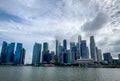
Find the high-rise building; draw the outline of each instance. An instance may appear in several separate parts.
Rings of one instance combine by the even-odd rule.
[[[96,48],[95,43],[94,36],[91,36],[90,39],[90,47],[91,57],[94,61],[98,61],[97,60],[96,57],[97,59],[96,54]]]
[[[104,61],[109,64],[113,63],[112,62],[112,58],[111,53],[103,53]]]
[[[63,46],[66,51],[67,49],[67,40],[64,39],[63,42]]]
[[[76,59],[80,59],[81,57],[81,36],[79,34],[78,38],[77,49],[77,54],[78,58]]]
[[[57,39],[56,41],[56,59],[57,57],[56,62],[59,63],[60,61],[60,53],[59,49],[60,43]]]
[[[89,49],[90,48],[86,47],[87,51],[87,57],[89,60]]]
[[[97,62],[101,62],[102,60],[102,52],[100,48],[99,50],[96,46],[96,50]]]
[[[20,59],[20,64],[24,64],[25,56],[26,51],[23,47],[22,49],[22,53]]]
[[[6,59],[6,63],[13,63],[14,61],[14,53],[15,43],[12,43],[8,45],[8,50]]]
[[[81,43],[81,53],[82,59],[88,59],[87,48],[86,44],[86,40],[82,40]]]
[[[22,52],[22,43],[17,43],[17,45],[14,57],[14,64],[20,64],[20,60]]]
[[[40,62],[41,51],[41,47],[42,45],[38,43],[35,43],[33,50],[32,63],[34,65],[38,65]]]
[[[77,58],[76,59],[77,53],[77,49],[75,43],[76,42],[71,42],[70,45],[71,54],[70,59],[71,57],[71,63],[74,64],[74,63]]]
[[[44,58],[46,53],[49,51],[48,48],[48,43],[46,42],[43,43],[43,47],[42,58],[42,62],[46,61],[45,60]]]
[[[6,61],[7,50],[8,46],[7,48],[7,42],[5,41],[4,40],[2,44],[1,57],[1,63],[5,63]]]

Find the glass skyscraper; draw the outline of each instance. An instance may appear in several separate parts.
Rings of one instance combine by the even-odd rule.
[[[67,49],[67,40],[64,39],[63,42],[63,46],[66,51]]]
[[[17,45],[14,57],[14,64],[20,64],[20,60],[22,52],[22,43],[17,43]]]
[[[95,43],[94,36],[91,36],[90,39],[90,48],[91,58],[95,61],[97,61],[96,52],[96,48]]]
[[[22,53],[20,59],[20,64],[24,64],[25,56],[26,51],[23,47],[22,49]]]
[[[58,40],[56,40],[56,51],[57,61],[59,64],[60,60],[60,53],[59,48],[60,44]]]
[[[83,59],[87,59],[88,58],[87,51],[86,40],[82,40],[81,43],[81,56]]]
[[[5,63],[6,61],[7,49],[7,42],[5,41],[4,40],[2,44],[1,57],[1,63]]]
[[[38,65],[40,62],[41,50],[42,45],[38,43],[35,43],[33,50],[32,63],[34,65]]]
[[[6,63],[13,63],[14,61],[14,53],[15,43],[12,43],[8,45],[8,50],[7,54]]]
[[[111,53],[105,53],[103,54],[104,60],[104,61],[108,63],[109,64],[113,63],[112,62],[112,58]]]

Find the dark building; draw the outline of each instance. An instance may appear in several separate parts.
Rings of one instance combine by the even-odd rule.
[[[26,51],[23,47],[22,52],[20,59],[20,64],[24,64],[25,56]]]
[[[7,42],[5,41],[4,40],[2,44],[1,57],[1,63],[6,63],[7,50],[8,46],[7,48]]]
[[[17,45],[14,57],[14,64],[18,64],[16,65],[20,64],[20,60],[22,52],[22,43],[17,43]]]
[[[103,55],[105,63],[112,64],[112,58],[111,53],[103,53]]]
[[[95,43],[94,36],[91,36],[90,39],[90,48],[91,58],[95,61],[97,61],[96,52],[96,48]]]
[[[41,49],[42,45],[38,43],[35,43],[33,50],[32,63],[34,65],[39,65],[40,63],[41,51]]]
[[[6,61],[7,64],[11,64],[12,63],[13,65],[14,61],[14,53],[15,43],[12,43],[8,45],[8,50],[7,54]]]
[[[64,39],[63,42],[63,46],[66,51],[67,49],[67,40]]]
[[[46,61],[45,60],[44,58],[46,53],[49,51],[48,48],[48,43],[46,42],[43,43],[43,47],[42,58],[42,62]]]
[[[82,40],[81,43],[81,55],[83,59],[88,59],[87,48],[86,44],[86,40]]]

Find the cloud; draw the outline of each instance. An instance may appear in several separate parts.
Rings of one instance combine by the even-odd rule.
[[[82,30],[85,32],[86,32],[87,36],[89,34],[93,34],[94,36],[94,32],[95,33],[100,30],[100,29],[104,27],[104,25],[108,22],[109,18],[107,15],[108,14],[100,13],[102,12],[98,13],[98,14],[92,21],[88,21],[82,26]]]

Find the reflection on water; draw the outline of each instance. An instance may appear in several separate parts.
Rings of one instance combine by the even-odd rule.
[[[0,81],[120,81],[120,69],[104,68],[87,68],[71,67],[38,67],[24,66],[20,66],[22,67],[18,66],[14,67],[15,66],[1,66],[0,69]]]

